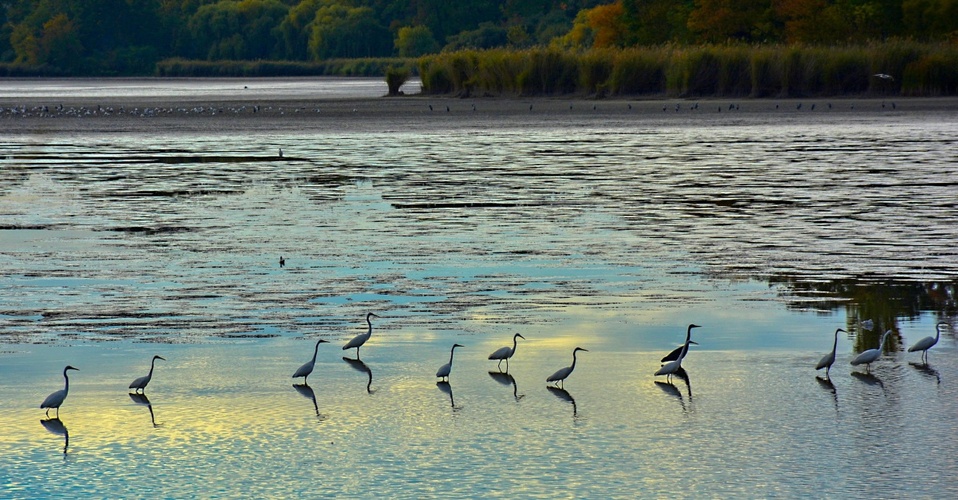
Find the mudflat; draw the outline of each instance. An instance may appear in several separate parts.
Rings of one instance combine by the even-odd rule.
[[[720,99],[609,99],[530,97],[490,97],[464,98],[416,95],[394,97],[322,99],[251,96],[230,98],[197,96],[96,98],[63,96],[55,98],[0,97],[0,130],[5,134],[39,134],[88,132],[146,132],[241,131],[249,128],[279,130],[322,130],[337,129],[366,131],[402,127],[415,130],[454,127],[522,127],[607,120],[618,122],[625,120],[674,123],[711,121],[731,124],[747,115],[754,120],[818,121],[851,120],[883,114],[913,114],[919,119],[937,120],[958,115],[958,98],[905,98],[898,96],[858,98]]]

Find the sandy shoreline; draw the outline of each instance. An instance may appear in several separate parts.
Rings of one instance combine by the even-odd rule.
[[[292,98],[288,99],[125,97],[102,99],[68,97],[25,103],[23,99],[0,97],[0,126],[5,134],[43,134],[78,132],[223,131],[255,129],[302,130],[338,128],[372,130],[399,126],[430,129],[473,124],[477,126],[522,126],[632,119],[673,122],[712,120],[727,122],[734,117],[750,116],[759,119],[817,122],[823,120],[876,116],[881,114],[914,115],[916,119],[947,119],[958,116],[958,98],[901,98],[715,99],[616,99],[493,97],[466,98],[415,95],[395,97],[331,99]]]

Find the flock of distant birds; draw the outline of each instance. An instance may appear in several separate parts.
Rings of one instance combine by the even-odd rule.
[[[281,114],[306,112],[319,113],[321,109],[288,108],[268,106],[264,108],[258,105],[243,105],[227,106],[197,105],[189,107],[135,107],[127,108],[123,106],[65,106],[61,104],[52,107],[45,105],[0,107],[0,117],[48,117],[52,118],[61,117],[130,116],[146,118],[175,115],[208,115],[257,113],[261,111],[275,111]],[[733,103],[726,108],[722,105],[717,106],[717,111],[737,111],[741,109],[739,104]],[[894,77],[885,73],[875,73],[873,77],[883,81],[894,82]],[[682,111],[682,105],[678,102],[671,108],[667,104],[662,107],[663,112],[673,109],[677,112]],[[699,103],[695,102],[684,107],[689,111],[696,111],[700,109]],[[886,104],[893,109],[898,109],[895,102],[888,103],[881,101],[881,107],[886,109]],[[804,104],[799,101],[794,109],[802,111]],[[816,103],[804,108],[810,111],[816,110]],[[473,112],[478,111],[475,103],[470,106]],[[528,104],[529,111],[534,111],[534,104]],[[444,111],[451,112],[452,108],[447,104]],[[429,111],[435,110],[432,104],[427,104]],[[592,110],[598,110],[598,104],[592,104]],[[630,111],[633,107],[631,103],[627,103],[627,107]],[[832,109],[832,103],[826,103],[828,109]],[[780,104],[775,104],[775,110],[780,109]],[[573,104],[569,103],[569,109],[573,110]],[[853,104],[850,109],[856,109]]]
[[[690,345],[698,343],[691,340],[692,329],[701,327],[691,323],[687,329],[685,342],[662,358],[660,367],[653,375],[669,377],[676,376],[687,380],[687,376],[681,364],[688,354]],[[40,408],[45,409],[48,418],[50,409],[55,409],[58,419],[60,406],[64,403],[69,391],[68,371],[79,369],[69,365],[62,370],[65,384],[63,389],[52,393],[41,403]],[[850,361],[851,366],[866,365],[866,371],[870,371],[870,364],[880,359],[887,337],[893,332],[889,329],[881,337],[878,347],[863,351]],[[908,348],[908,352],[922,352],[922,360],[927,364],[928,350],[939,342],[942,326],[951,326],[947,323],[939,321],[936,325],[936,335],[923,338]],[[572,365],[561,368],[546,378],[546,383],[552,383],[554,388],[562,388],[564,382],[572,373],[575,368],[578,352],[589,352],[581,347],[575,347],[572,353],[573,358]],[[366,333],[357,335],[343,346],[343,350],[356,349],[356,357],[355,361],[359,362],[359,350],[368,341],[372,334],[372,317],[380,318],[374,313],[370,312],[365,316],[368,327]],[[516,352],[519,338],[526,339],[519,333],[515,333],[512,346],[504,346],[489,355],[488,360],[499,361],[497,366],[501,371],[501,364],[505,360],[507,372],[509,360]],[[319,346],[323,343],[329,343],[324,339],[319,339],[315,344],[313,357],[293,372],[292,378],[303,378],[304,386],[315,367]],[[156,354],[151,361],[150,371],[147,375],[137,378],[130,384],[131,396],[144,394],[145,389],[152,379],[156,360],[166,359]],[[838,333],[847,331],[841,328],[835,330],[832,350],[815,365],[816,370],[825,369],[826,378],[830,377],[830,368],[835,363]],[[436,375],[443,382],[447,381],[452,371],[455,348],[464,346],[455,342],[450,351],[449,362],[444,364],[437,370]],[[867,330],[873,329],[875,324],[870,320],[862,322],[862,327]]]

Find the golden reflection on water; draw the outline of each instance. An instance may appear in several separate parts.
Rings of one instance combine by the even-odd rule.
[[[842,352],[826,391],[812,369],[819,353],[693,351],[686,360],[687,378],[652,377],[663,352],[590,350],[582,356],[563,390],[547,388],[544,378],[556,366],[572,361],[566,343],[522,342],[507,374],[498,372],[485,344],[460,351],[448,387],[436,384],[435,367],[447,359],[447,345],[391,343],[385,335],[375,353],[371,350],[363,363],[374,375],[373,392],[366,391],[367,375],[341,359],[340,352],[321,352],[307,394],[294,388],[290,372],[300,365],[305,342],[282,339],[220,346],[169,346],[161,353],[169,360],[146,391],[150,406],[127,395],[128,373],[137,372],[156,346],[117,345],[101,349],[43,348],[7,359],[24,376],[15,383],[1,380],[0,466],[10,474],[2,496],[43,496],[42,479],[56,473],[67,496],[136,496],[147,490],[158,496],[495,496],[620,496],[673,494],[677,483],[688,492],[727,496],[807,493],[817,486],[819,466],[853,468],[831,492],[848,493],[861,475],[891,491],[945,492],[908,482],[906,471],[921,467],[930,452],[936,459],[958,450],[951,414],[958,396],[958,367],[944,347],[933,363],[934,378],[889,356],[873,368],[875,384],[836,367],[852,355]],[[65,356],[81,367],[59,416],[70,437],[64,457],[65,436],[42,425],[38,401],[56,380],[56,369],[39,368]],[[888,440],[906,465],[899,473],[875,475],[871,464],[888,450],[860,448],[861,441]],[[897,428],[927,428],[927,433],[905,436]],[[813,443],[833,443],[824,450]]]

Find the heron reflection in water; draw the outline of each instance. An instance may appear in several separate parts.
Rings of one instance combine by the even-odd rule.
[[[816,376],[815,379],[818,383],[820,387],[827,391],[832,395],[836,412],[838,412],[838,403],[837,390],[830,378],[826,378],[818,376]]]
[[[308,384],[302,383],[304,384],[292,384],[292,387],[302,396],[312,401],[314,407],[315,413],[317,417],[322,417],[319,411],[317,402],[315,394],[312,388]]]
[[[930,366],[927,362],[921,363],[909,362],[909,365],[913,367],[917,371],[921,374],[928,377],[936,379],[938,385],[942,384],[941,383],[941,378],[940,374],[938,370]]]
[[[685,397],[677,386],[672,382],[672,378],[668,378],[665,382],[659,381],[655,381],[656,386],[666,393],[679,399],[683,411],[688,411],[688,408],[685,403]],[[679,367],[672,375],[678,378],[686,384],[688,402],[691,404],[692,400],[692,395],[691,391],[690,378],[687,372],[683,367]]]
[[[356,370],[367,374],[368,378],[366,387],[367,393],[372,394],[374,391],[371,390],[371,385],[373,378],[372,372],[370,368],[362,361],[358,359],[354,359],[346,357],[341,358],[351,367]]]
[[[555,396],[561,400],[565,401],[571,404],[573,409],[573,418],[574,420],[578,418],[577,411],[577,405],[575,400],[571,394],[566,390],[562,388],[555,386],[546,386],[547,390]]]
[[[450,383],[447,381],[438,381],[436,385],[439,390],[449,396],[451,408],[455,411],[457,411],[461,408],[456,406],[452,389]]]
[[[883,381],[878,377],[871,373],[867,372],[863,372],[853,371],[851,373],[852,377],[862,382],[867,385],[872,386],[876,386],[881,389],[883,394],[885,394],[885,389]]]
[[[515,378],[507,372],[493,371],[489,371],[490,378],[503,385],[509,386],[511,385],[513,389],[513,395],[516,402],[522,399],[525,395],[517,395],[517,384]]]
[[[60,435],[64,437],[64,443],[63,454],[65,459],[67,455],[69,443],[69,434],[66,427],[58,417],[52,417],[54,418],[42,419],[40,421],[41,425],[48,431],[54,434]]]
[[[145,405],[148,409],[150,414],[152,426],[155,428],[159,426],[155,420],[155,415],[152,406],[151,402],[145,394],[141,393],[129,393],[131,400],[135,403],[139,405]]]

